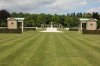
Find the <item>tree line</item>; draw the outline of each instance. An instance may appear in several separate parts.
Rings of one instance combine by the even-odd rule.
[[[40,27],[42,23],[43,24],[50,24],[50,22],[53,22],[53,24],[60,24],[65,27],[78,27],[79,25],[79,21],[80,23],[79,18],[94,18],[98,19],[98,24],[100,27],[100,14],[99,16],[98,12],[88,13],[74,13],[76,12],[72,13],[67,13],[66,15],[62,15],[54,14],[54,15],[42,13],[40,14],[35,14],[25,13],[19,12],[21,13],[12,12],[14,13],[9,13],[9,12],[5,10],[1,10],[0,13],[0,26],[6,26],[7,22],[7,18],[10,17],[18,17],[22,18],[20,17],[25,18],[25,22],[24,20],[25,24],[25,26],[28,27]]]

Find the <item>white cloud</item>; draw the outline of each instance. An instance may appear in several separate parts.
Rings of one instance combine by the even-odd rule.
[[[86,5],[88,3],[84,0],[83,1],[81,0],[22,0],[24,1],[18,0],[0,0],[0,9],[6,9],[12,12],[16,11],[17,12],[21,12],[19,11],[26,12],[38,12],[36,13],[40,12],[44,12],[42,11],[49,12],[59,12],[68,10],[74,8]]]
[[[72,9],[74,9],[81,6],[87,5],[87,2],[86,1],[76,0],[57,0],[51,4],[47,5],[48,9],[49,7],[50,12],[56,12],[54,13],[58,12],[65,11]]]
[[[50,7],[57,8],[65,9],[72,8],[84,5],[88,4],[87,3],[86,1],[76,0],[55,0],[57,1],[51,4],[50,3]]]
[[[86,11],[87,12],[91,13],[94,12],[100,12],[100,7],[96,7],[98,8],[92,8]]]
[[[89,4],[85,1],[84,1],[79,4],[83,5],[85,5]]]

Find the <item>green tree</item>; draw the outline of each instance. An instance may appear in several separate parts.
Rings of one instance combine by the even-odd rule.
[[[98,19],[99,20],[100,19],[99,16],[98,12],[94,13],[96,12],[93,12],[92,18]]]
[[[68,16],[65,17],[64,26],[66,27],[70,27],[70,17]]]
[[[46,24],[45,13],[44,15],[43,13],[39,15],[36,22],[36,24],[39,28],[41,25],[42,24]]]
[[[52,21],[51,19],[52,15],[48,14],[45,16],[45,23],[48,24]]]
[[[98,20],[97,23],[98,27],[97,25],[97,28],[100,28],[100,20]]]
[[[36,25],[35,21],[32,16],[32,15],[29,14],[28,16],[25,16],[25,26],[28,27],[35,27]]]
[[[18,14],[16,12],[12,12],[14,13],[11,13],[11,17],[18,17]]]
[[[51,19],[54,24],[59,24],[60,22],[60,16],[56,14],[52,16],[52,19]]]
[[[25,26],[28,27],[35,27],[36,25],[35,26],[35,21],[31,19],[27,22],[25,22]]]
[[[75,17],[70,17],[66,16],[65,18],[65,22],[64,23],[66,27],[77,27],[79,23],[79,18]]]
[[[60,18],[60,24],[62,24],[64,26],[65,19],[65,15],[61,15]]]
[[[7,18],[11,16],[9,12],[5,10],[1,10],[0,13],[0,26],[6,26],[7,22]]]

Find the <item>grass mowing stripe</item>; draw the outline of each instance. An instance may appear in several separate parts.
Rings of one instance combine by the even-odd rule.
[[[60,61],[65,58],[62,57],[59,57],[59,56],[56,50],[57,49],[56,46],[56,41],[55,40],[57,39],[53,39],[58,37],[54,36],[58,33],[48,33],[49,37],[48,35],[49,39],[48,37],[49,40],[47,44],[48,44],[45,52],[45,59],[42,61],[45,61],[41,64],[44,66],[58,66]]]
[[[91,35],[85,35],[74,33],[74,35],[79,36],[80,36],[84,39],[88,41],[86,42],[91,41],[91,43],[95,41],[95,45],[100,46],[100,41],[96,41],[99,39],[94,38],[96,39],[94,39],[89,36],[93,36]],[[96,34],[95,36],[97,36]],[[98,36],[99,36],[99,35],[98,34]]]
[[[14,52],[18,50],[16,49],[22,48],[20,47],[24,46],[24,44],[30,40],[32,39],[30,38],[28,39],[23,42],[19,42],[13,47],[12,47],[0,54],[0,61],[10,55]],[[35,34],[35,36],[36,36],[36,35]],[[28,38],[28,37],[27,36],[27,38]]]
[[[24,34],[14,34],[10,33],[8,34],[2,34],[3,38],[1,40],[0,38],[0,43],[8,40],[8,41],[14,38],[15,36],[16,38],[19,37],[24,36]],[[6,37],[5,38],[5,36],[6,36]]]
[[[4,39],[0,41],[0,45],[3,43],[15,41],[13,40],[16,40],[16,38],[23,38],[21,37],[29,35],[28,33],[27,35],[23,34],[17,35],[16,33],[15,37],[12,33],[10,37],[9,35],[9,38],[4,38]]]
[[[80,51],[79,52],[81,52],[82,57],[83,57],[88,60],[94,66],[95,65],[96,66],[100,65],[98,61],[97,62],[94,61],[98,60],[98,58],[95,57],[93,54],[91,54],[88,52],[90,49],[87,49],[86,46],[85,47],[83,46],[84,44],[77,40],[76,37],[75,38],[73,37],[71,38],[70,34],[68,36],[69,36],[69,40],[70,38],[73,40],[74,43],[71,45],[73,46]],[[95,52],[91,48],[92,52]],[[88,51],[87,51],[88,50]],[[91,52],[91,51],[90,51]]]
[[[65,47],[68,54],[68,57],[71,59],[69,60],[71,64],[69,66],[91,66],[91,64],[89,64],[89,62],[85,59],[83,57],[81,57],[80,53],[77,48],[75,48],[73,45],[75,44],[75,42],[73,42],[71,37],[69,37],[69,35],[67,36],[64,35],[64,34],[61,34],[61,36],[59,37],[60,38],[60,37],[64,37],[62,38],[63,42],[65,41],[65,43],[63,43],[64,47]],[[73,62],[73,59],[74,59],[74,62]],[[66,45],[65,43],[67,43]],[[80,61],[79,61],[80,60]],[[74,63],[75,62],[75,63]]]
[[[0,40],[0,45],[3,43],[5,43],[13,40],[18,37],[16,36],[12,36],[14,35],[8,37],[6,38],[2,38],[4,39]]]
[[[93,42],[94,44],[94,41],[90,41],[90,38],[87,37],[82,35],[79,35],[73,34],[77,36],[81,36],[81,40],[80,37],[75,37],[80,39],[78,40],[80,40],[86,43],[83,44],[88,44],[88,45],[97,49],[100,50],[100,48],[99,43],[98,45],[96,41],[94,45]],[[71,34],[69,34],[73,36],[70,37],[72,37],[74,36]]]
[[[81,34],[77,32],[74,32],[74,35],[83,37],[83,38],[88,40],[92,42],[93,41],[94,41],[98,44],[99,43],[100,45],[100,41],[98,40],[100,37],[100,35],[93,35],[85,34]]]
[[[64,39],[68,41],[71,46],[76,50],[79,52],[74,54],[75,55],[70,54],[70,58],[72,58],[72,62],[74,57],[75,58],[77,59],[73,61],[76,61],[77,63],[75,63],[75,66],[91,66],[90,62],[86,59],[85,60],[84,57],[82,57],[82,55],[81,54],[85,51],[79,51],[80,49],[78,47],[76,42],[72,41],[74,39],[70,37],[69,38],[69,34],[67,37],[64,35],[63,34]],[[78,63],[78,60],[81,60],[80,62]],[[83,61],[82,59],[84,59]],[[81,49],[81,46],[80,47]],[[80,59],[80,58],[81,58],[81,59]]]
[[[77,53],[78,51],[73,48],[74,47],[70,45],[71,41],[70,39],[70,41],[63,38],[65,38],[65,35],[64,37],[61,33],[59,36],[58,34],[58,39],[56,40],[61,41],[60,44],[62,44],[62,45],[65,49],[67,51],[67,56],[70,56],[68,54],[70,54],[70,52],[74,52]],[[67,35],[66,37],[68,37]],[[59,48],[58,47],[58,49],[59,49]]]
[[[41,44],[42,40],[45,40],[43,39],[44,38],[44,35],[41,35],[40,37],[38,37],[36,39],[34,39],[34,42],[31,42],[32,44],[31,44],[32,46],[29,47],[28,49],[26,49],[26,51],[22,53],[20,56],[18,56],[14,61],[14,63],[10,64],[15,66],[16,65],[16,66],[19,66],[20,65],[20,66],[30,66],[30,62],[32,62],[32,61],[30,61],[32,57],[33,58],[33,56],[36,50],[36,51],[40,44]],[[37,39],[39,39],[37,40]],[[36,40],[36,41],[35,40]],[[30,51],[31,50],[31,51]]]
[[[2,34],[4,35],[0,35],[0,40],[2,40],[6,38],[8,38],[12,35],[6,35]]]
[[[63,39],[62,34],[57,34],[54,36],[58,39],[54,40],[56,41],[55,45],[58,57],[59,57],[58,62],[59,60],[58,65],[55,66],[72,66],[73,64],[70,59],[69,54],[70,48],[73,48],[70,46],[69,48],[68,44],[69,45],[67,41],[67,46],[66,47],[64,42],[66,42],[66,40]]]
[[[83,43],[89,46],[93,49],[98,52],[100,52],[100,46],[98,44],[97,46],[95,41],[95,45],[93,41],[91,41],[84,39],[86,40],[80,39],[78,39],[82,42],[85,42]],[[93,43],[93,44],[92,45],[92,43]]]
[[[47,45],[47,43],[44,43],[48,41],[48,34],[47,34],[43,36],[41,40],[40,38],[40,42],[39,45],[35,50],[34,54],[33,55],[30,59],[28,63],[28,66],[42,66],[44,62],[45,58],[45,53]],[[43,32],[42,34],[44,34]],[[40,37],[41,37],[41,36],[40,35]],[[45,40],[46,40],[46,41],[45,42]]]
[[[1,46],[7,44],[5,45],[10,45],[7,43],[16,43],[17,39],[19,41],[22,41],[23,38],[23,40],[29,36],[30,38],[31,36],[31,34],[26,34],[28,35],[23,34],[19,36],[11,41],[6,41],[1,44],[0,45]],[[17,35],[17,34],[16,33],[16,35]]]
[[[0,46],[0,53],[5,51],[6,50],[14,46],[16,46],[16,44],[20,43],[18,42],[23,42],[23,40],[31,37],[31,33],[30,35],[25,36],[21,38],[17,38],[14,40],[10,42],[4,43],[1,45]],[[3,51],[2,52],[2,50],[3,50]]]
[[[91,48],[92,49],[93,49],[97,52],[99,53],[100,49],[100,47],[94,46],[91,44],[94,42],[88,41],[85,39],[81,37],[75,37],[75,36],[70,34],[70,37],[72,37],[83,43],[83,46],[84,44],[87,48],[87,46]]]
[[[0,59],[0,66],[98,66],[100,65],[99,60],[100,62],[100,54],[99,50],[98,50],[100,46],[99,45],[99,36],[95,35],[83,35],[79,33],[75,32],[58,33],[43,33],[28,31],[30,32],[25,32],[22,34],[18,35],[16,34],[12,35],[8,34],[10,36],[15,37],[15,36],[20,38],[13,39],[15,40],[5,42],[0,45]],[[31,39],[26,39],[30,37],[31,35]],[[36,38],[36,35],[39,35],[39,37],[37,36]],[[96,42],[93,44],[91,43]],[[5,50],[3,51],[1,51],[1,50]],[[5,40],[4,37],[3,39]],[[93,40],[95,41],[90,41]],[[4,33],[3,35],[5,35]],[[97,42],[96,40],[97,38]]]
[[[6,39],[6,41],[9,40],[14,37],[18,38],[22,38],[21,37],[29,35],[30,33],[31,32],[25,32],[22,34],[11,34],[13,33],[7,34],[2,34],[1,38],[2,36],[2,39],[0,39],[0,42],[4,42]],[[35,34],[35,32],[31,33],[34,34],[33,33]],[[4,38],[4,36],[5,36],[5,37]],[[13,40],[14,40],[14,39],[13,38]],[[29,33],[29,34],[28,34],[28,33]]]
[[[34,38],[34,36],[29,39],[31,40],[27,40],[29,41],[25,43],[24,46],[21,47],[11,54],[2,60],[1,62],[7,62],[7,64],[2,65],[5,66],[12,63],[13,61],[23,53],[26,52],[27,49],[30,48],[31,44],[32,45],[31,41],[32,43],[34,39],[37,40],[39,38],[40,34],[36,35]],[[10,60],[12,61],[9,61]],[[11,65],[10,64],[10,66],[11,66]]]
[[[95,40],[95,44],[91,44],[92,45],[94,45],[98,47],[99,46],[100,48],[100,41],[96,41],[99,39],[94,39],[87,36],[80,36],[83,38],[87,41],[91,41],[91,43],[93,43]]]
[[[54,41],[56,39],[52,39],[55,38],[55,34],[51,33],[48,33],[49,37],[48,35],[48,42],[45,42],[48,44],[45,51],[45,58],[43,66],[54,66],[56,63],[55,64],[57,57],[56,58],[57,55],[56,51],[55,48],[56,50]]]
[[[47,66],[56,66],[58,63],[58,59],[60,59],[57,55],[56,49],[55,42],[56,39],[54,39],[55,37],[55,33],[46,33],[49,35],[48,38],[47,43],[46,41],[47,45],[45,52],[45,59],[44,59],[42,64],[40,65]],[[40,66],[39,64],[38,66]]]

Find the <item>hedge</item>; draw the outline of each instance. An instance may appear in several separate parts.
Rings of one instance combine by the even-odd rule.
[[[79,29],[77,28],[69,28],[69,31],[79,31]]]
[[[22,33],[22,30],[20,29],[9,29],[5,28],[7,29],[0,29],[0,33]]]
[[[25,31],[35,31],[37,29],[35,28],[25,28]]]
[[[82,30],[82,33],[85,34],[100,34],[100,30]]]

